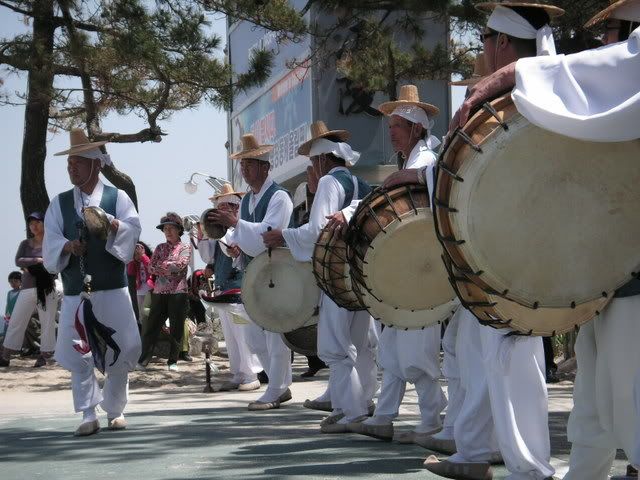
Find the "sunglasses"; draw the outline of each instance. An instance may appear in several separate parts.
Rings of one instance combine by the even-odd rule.
[[[481,43],[484,43],[487,39],[492,37],[498,35],[498,32],[492,31],[493,32],[488,32],[484,33],[484,32],[479,34],[479,39]]]

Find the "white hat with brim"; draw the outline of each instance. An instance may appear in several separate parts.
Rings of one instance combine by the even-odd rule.
[[[430,118],[439,114],[439,108],[431,104],[420,101],[417,87],[414,85],[405,85],[402,86],[397,100],[394,101],[384,102],[376,108],[385,115],[388,116],[392,115],[396,108],[404,106],[415,106],[424,110]]]
[[[521,2],[516,2],[507,1],[503,2],[483,2],[475,5],[476,9],[485,12],[492,12],[497,6],[508,7],[523,7],[544,9],[546,11],[550,18],[555,18],[563,15],[565,12],[562,8],[551,5],[539,3]]]
[[[272,151],[274,145],[259,145],[253,134],[246,134],[241,137],[242,145],[242,150],[231,155],[230,159],[236,160],[245,159],[253,159],[268,162],[269,158],[268,154]]]
[[[54,156],[58,156],[67,155],[71,156],[76,155],[82,156],[81,153],[96,149],[108,143],[107,141],[103,141],[91,142],[85,133],[83,129],[77,128],[70,131],[70,143],[71,147],[68,149],[54,154]]]
[[[617,19],[635,22],[640,21],[640,0],[611,0],[610,5],[598,13],[587,22],[584,26],[584,28],[589,28],[609,19]],[[638,10],[639,15],[635,18],[631,18],[620,14],[623,7],[629,7],[634,5]],[[627,18],[620,18],[625,17]]]

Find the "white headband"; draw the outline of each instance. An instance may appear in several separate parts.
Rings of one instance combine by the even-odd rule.
[[[92,149],[74,155],[89,159],[99,159],[103,168],[106,165],[113,165],[109,155],[102,153],[99,148]]]
[[[235,194],[231,194],[229,195],[225,195],[215,199],[214,204],[215,207],[219,206],[221,203],[238,204],[238,206],[241,202],[241,198],[239,195]]]
[[[556,55],[555,44],[552,31],[548,24],[539,29],[535,29],[528,21],[511,8],[500,6],[496,6],[488,20],[487,26],[493,30],[516,38],[525,39],[536,39],[537,55]]]
[[[353,150],[349,144],[342,142],[334,142],[324,138],[313,141],[308,156],[311,157],[317,156],[323,154],[332,154],[344,160],[347,166],[352,166],[356,164],[360,157],[360,153]]]
[[[391,115],[397,115],[413,123],[422,125],[427,132],[427,137],[425,141],[427,146],[430,150],[434,150],[440,143],[438,138],[430,134],[434,124],[433,120],[429,118],[425,110],[414,105],[406,105],[404,106],[399,106],[393,111]]]
[[[624,5],[614,10],[611,16],[611,18],[633,22],[640,22],[640,4],[636,2]]]

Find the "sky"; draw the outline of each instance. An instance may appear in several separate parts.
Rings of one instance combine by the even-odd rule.
[[[192,195],[185,192],[184,184],[193,172],[200,172],[223,178],[227,176],[226,159],[227,122],[226,113],[205,104],[196,109],[177,113],[170,120],[161,123],[161,128],[169,134],[159,143],[109,144],[107,148],[113,162],[121,170],[131,176],[136,184],[142,228],[141,240],[153,246],[165,241],[162,233],[155,228],[161,216],[168,211],[175,211],[181,215],[192,214],[200,215],[210,204],[208,198],[213,193],[202,177],[195,177],[199,184],[198,191]],[[2,204],[6,206],[3,233],[0,237],[0,266],[2,302],[8,289],[6,278],[15,265],[14,258],[19,244],[25,237],[24,222],[19,193],[21,169],[20,165],[24,117],[24,106],[1,106],[0,111],[0,158],[2,169],[0,188]],[[45,167],[46,186],[50,198],[71,188],[66,169],[66,156],[52,156],[57,152],[67,149],[69,144],[68,132],[49,134]],[[146,126],[136,115],[120,116],[114,114],[103,120],[103,131],[135,132]],[[26,29],[21,16],[0,8],[0,38],[10,37]],[[0,77],[4,82],[2,89],[6,92],[25,92],[26,76],[7,75],[7,70],[0,68]],[[223,16],[210,17],[213,31],[225,39],[225,21]],[[463,98],[464,88],[452,87],[452,111],[458,107]],[[203,264],[196,255],[196,265]]]

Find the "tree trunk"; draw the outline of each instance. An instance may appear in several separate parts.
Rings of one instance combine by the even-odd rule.
[[[54,0],[35,0],[33,4],[33,39],[31,47],[31,63],[28,75],[28,85],[22,151],[22,166],[20,192],[22,206],[25,216],[34,211],[45,211],[49,204],[49,199],[46,188],[44,174],[44,164],[46,156],[46,145],[49,115],[54,77],[52,69],[52,57],[55,26],[53,21],[54,11]],[[65,168],[64,160],[60,159],[60,170]]]
[[[115,166],[105,165],[101,170],[106,179],[110,181],[115,187],[124,191],[131,199],[135,206],[136,210],[139,210],[135,185],[130,177],[126,174],[118,170]]]

